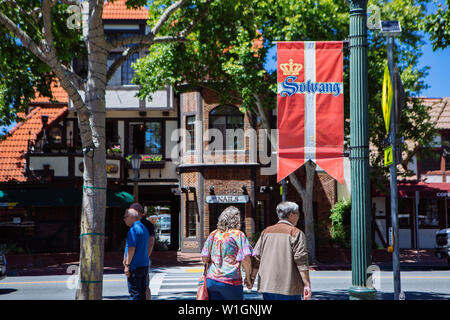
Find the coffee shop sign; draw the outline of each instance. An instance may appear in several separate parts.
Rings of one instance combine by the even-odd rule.
[[[450,197],[450,193],[448,192],[440,192],[435,195],[438,197]]]
[[[209,195],[211,196],[206,196],[206,202],[211,204],[218,203],[246,203],[250,200],[249,199],[248,195]]]

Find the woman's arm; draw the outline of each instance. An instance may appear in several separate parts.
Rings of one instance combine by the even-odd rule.
[[[251,264],[251,257],[247,255],[247,257],[246,255],[243,261],[242,259],[242,263],[245,273],[245,277],[244,282],[248,289],[251,289],[253,286],[253,282],[251,279],[251,271],[252,273]]]

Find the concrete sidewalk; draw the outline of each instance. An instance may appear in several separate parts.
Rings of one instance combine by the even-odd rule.
[[[68,269],[71,265],[78,265],[79,257],[79,253],[58,253],[54,254],[15,254],[7,255],[7,272],[9,276],[55,275],[69,274]],[[439,259],[435,257],[433,249],[426,249],[420,250],[420,261],[417,260],[417,251],[412,249],[402,249],[400,257],[401,265],[400,269],[404,271],[411,270],[417,271],[438,270],[448,270],[447,259]],[[310,270],[351,270],[351,250],[339,248],[316,248],[316,263],[310,266]],[[201,268],[202,265],[199,253],[183,253],[175,251],[157,251],[152,254],[152,267],[184,267]],[[104,260],[104,274],[123,273],[122,258],[122,253],[118,252],[106,252]],[[372,264],[379,266],[381,270],[386,271],[392,270],[392,254],[387,252],[384,248],[384,250],[373,250]]]
[[[419,250],[419,256],[416,249],[400,249],[400,269],[405,271],[409,270],[413,270],[417,271],[421,270],[425,271],[430,270],[446,270],[450,268],[447,263],[447,259],[438,259],[434,253],[434,249],[425,249]],[[335,248],[325,248],[316,248],[316,263],[310,266],[312,270],[351,270],[351,249]],[[379,266],[382,271],[392,271],[392,253],[390,253],[385,249],[377,249],[372,251],[372,264]]]

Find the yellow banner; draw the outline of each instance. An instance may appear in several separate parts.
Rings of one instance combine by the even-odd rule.
[[[382,93],[382,106],[383,116],[385,124],[386,132],[389,133],[390,123],[391,110],[393,98],[393,89],[389,72],[389,69],[386,63],[384,74]]]

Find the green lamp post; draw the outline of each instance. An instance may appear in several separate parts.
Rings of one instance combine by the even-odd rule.
[[[350,153],[351,175],[351,199],[352,203],[351,214],[351,240],[352,262],[352,285],[349,290],[350,299],[357,300],[375,299],[376,290],[367,285],[368,274],[367,270],[371,262],[371,217],[370,194],[369,159],[368,114],[368,73],[367,50],[367,0],[348,0],[350,7],[350,33],[349,37],[350,57]]]

